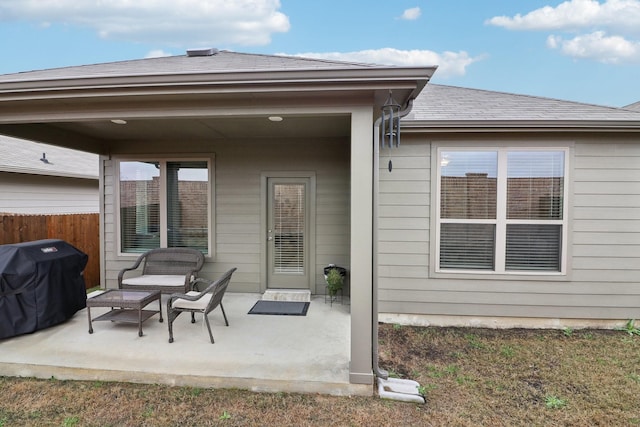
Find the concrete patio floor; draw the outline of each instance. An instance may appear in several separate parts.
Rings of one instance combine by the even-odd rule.
[[[348,302],[327,304],[323,296],[313,297],[307,316],[275,316],[246,314],[262,295],[226,293],[224,303],[230,326],[226,328],[220,308],[209,314],[215,344],[210,343],[206,327],[200,315],[192,325],[189,314],[182,314],[174,323],[174,343],[169,344],[164,297],[163,302],[164,322],[160,324],[158,314],[143,323],[143,337],[138,336],[137,325],[103,321],[93,322],[94,333],[89,335],[86,309],[80,311],[65,323],[29,334],[0,340],[0,376],[8,376],[86,380],[117,381],[217,388],[240,388],[254,391],[319,393],[335,395],[373,395],[373,385],[349,384],[350,318]],[[91,313],[93,319],[109,309],[92,308]],[[157,309],[156,301],[146,308]]]

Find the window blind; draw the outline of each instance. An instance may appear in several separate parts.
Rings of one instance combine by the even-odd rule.
[[[512,224],[507,226],[506,233],[506,262],[505,266],[506,270],[551,271],[560,271],[561,265],[562,229],[560,225],[520,224]]]
[[[305,235],[305,186],[301,184],[274,184],[273,224],[274,232],[274,271],[278,273],[304,273],[305,247],[304,243]]]
[[[120,181],[119,185],[120,209],[120,225],[121,247],[123,252],[141,253],[160,246],[159,223],[159,166],[157,162],[126,161],[120,163]]]
[[[440,268],[457,269],[493,270],[495,263],[495,225],[491,224],[477,224],[443,223],[441,226],[440,241]]]

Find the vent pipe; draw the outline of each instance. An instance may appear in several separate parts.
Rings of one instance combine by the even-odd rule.
[[[195,49],[188,49],[187,52],[187,56],[190,57],[196,57],[211,56],[216,55],[219,51],[218,49],[214,48],[197,48]]]

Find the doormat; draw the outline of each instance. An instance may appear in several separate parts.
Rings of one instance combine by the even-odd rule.
[[[262,300],[258,300],[248,313],[249,314],[276,315],[306,316],[310,302],[304,302],[280,301]]]

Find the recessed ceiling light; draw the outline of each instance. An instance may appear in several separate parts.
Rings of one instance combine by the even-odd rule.
[[[124,125],[127,124],[127,121],[122,119],[114,119],[110,120],[112,123],[120,125]]]
[[[283,121],[283,118],[280,116],[269,116],[268,119],[273,122],[279,122]]]

